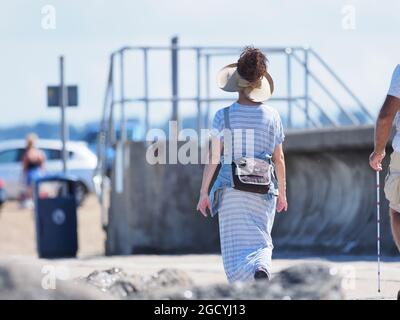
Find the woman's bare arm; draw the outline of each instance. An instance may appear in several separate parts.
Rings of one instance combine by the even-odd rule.
[[[275,169],[277,176],[279,190],[286,191],[286,177],[285,162],[282,144],[279,144],[275,149],[273,154],[272,157],[273,160],[275,165]]]
[[[217,167],[220,161],[221,155],[223,148],[223,142],[217,137],[212,137],[208,155],[208,162],[205,166],[203,172],[202,184],[201,185],[199,202],[197,206],[197,210],[198,210],[205,216],[207,216],[206,208],[210,209],[210,204],[208,195],[208,191],[213,177]]]
[[[202,183],[200,191],[202,193],[208,193],[209,188],[216,169],[220,161],[223,146],[223,142],[216,137],[212,137],[208,155],[208,162],[204,167]]]
[[[389,139],[392,129],[393,121],[397,112],[400,110],[400,99],[392,96],[388,95],[379,113],[375,128],[375,143],[374,150],[370,156],[370,165],[373,169],[378,171],[382,170],[382,161],[385,156],[385,150],[387,142]]]
[[[277,211],[280,212],[283,210],[287,211],[286,188],[286,177],[285,160],[284,155],[283,148],[282,144],[278,144],[280,145],[277,145],[273,153],[272,158],[274,162],[278,183],[278,188],[279,194],[278,198]]]

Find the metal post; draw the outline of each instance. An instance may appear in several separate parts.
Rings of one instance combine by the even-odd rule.
[[[149,93],[148,82],[148,49],[144,48],[143,52],[144,62],[144,86],[145,106],[145,130],[144,135],[146,136],[147,133],[149,129],[149,102],[148,97]]]
[[[204,57],[206,57],[206,76],[205,74],[206,82],[206,95],[207,101],[206,105],[205,120],[204,127],[207,128],[209,127],[209,120],[210,114],[209,116],[210,110],[210,100],[209,102],[210,96],[210,57],[208,54]]]
[[[61,129],[62,151],[62,163],[63,173],[65,174],[67,170],[67,156],[66,143],[67,137],[66,118],[65,114],[66,102],[66,93],[64,79],[64,57],[60,56],[59,60],[60,74],[60,94],[59,98],[60,100],[59,104],[61,109]]]
[[[109,129],[110,133],[109,142],[112,147],[116,141],[115,127],[114,118],[114,94],[115,90],[114,85],[115,81],[114,80],[114,71],[115,61],[115,57],[114,53],[111,57],[110,61],[111,65],[110,72],[111,73],[110,78],[111,83],[110,94],[110,104],[109,125]]]
[[[200,101],[201,95],[201,52],[199,48],[197,48],[196,51],[197,71],[197,84],[196,82],[197,88],[197,131],[200,136],[201,124],[201,99]]]
[[[178,37],[176,36],[172,38],[171,43],[171,55],[172,61],[171,59],[172,79],[172,119],[170,119],[177,122],[179,121],[178,116]],[[179,125],[178,123],[178,127],[179,129]]]
[[[292,52],[291,48],[287,48],[286,50],[287,58],[287,86],[288,106],[288,115],[287,122],[288,128],[292,128],[292,77],[291,58],[291,52]]]
[[[121,141],[123,145],[124,146],[127,139],[126,124],[125,111],[125,104],[124,83],[124,50],[121,50],[120,53],[120,98],[121,108],[120,127]]]
[[[309,79],[308,60],[308,48],[304,48],[304,69],[305,67],[304,82],[305,106],[306,126],[308,129],[310,120],[309,111]]]
[[[120,52],[120,102],[121,106],[120,125],[120,141],[117,143],[115,160],[116,164],[115,177],[115,189],[117,193],[121,194],[124,190],[124,171],[126,163],[125,158],[125,145],[127,136],[126,131],[125,106],[124,81],[124,51],[123,48]]]

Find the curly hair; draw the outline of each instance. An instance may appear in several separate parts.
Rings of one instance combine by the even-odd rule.
[[[266,57],[261,51],[262,50],[257,49],[252,46],[246,46],[242,52],[237,63],[237,71],[241,77],[250,82],[250,83],[254,82],[258,80],[267,73],[267,63],[268,61]]]

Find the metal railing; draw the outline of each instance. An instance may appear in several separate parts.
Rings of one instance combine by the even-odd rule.
[[[150,128],[149,111],[150,103],[159,102],[171,103],[172,108],[172,115],[170,120],[179,120],[179,102],[193,102],[197,107],[197,130],[208,127],[210,120],[210,103],[232,101],[232,97],[220,97],[211,95],[211,86],[214,82],[215,75],[211,75],[210,66],[213,58],[233,56],[236,60],[242,48],[225,46],[204,47],[190,46],[178,46],[178,38],[173,38],[170,46],[130,46],[124,47],[112,53],[110,57],[108,75],[104,101],[100,132],[98,138],[98,157],[99,161],[98,170],[103,177],[106,171],[107,155],[107,149],[115,147],[118,143],[123,147],[128,139],[126,109],[128,104],[135,103],[142,103],[145,109],[143,125],[145,134]],[[333,108],[347,119],[347,123],[353,125],[361,124],[360,119],[338,98],[333,89],[324,83],[319,75],[311,66],[311,62],[320,66],[337,86],[336,90],[342,90],[350,99],[353,109],[362,114],[366,121],[372,124],[373,118],[365,106],[333,70],[313,49],[306,47],[259,47],[267,56],[280,55],[286,57],[286,94],[282,96],[273,96],[268,102],[283,102],[287,104],[285,120],[286,128],[294,128],[294,111],[300,112],[305,118],[303,129],[315,127],[328,126],[336,127],[343,125],[338,119],[327,112],[328,108],[322,104],[319,98],[323,95],[333,104]],[[167,97],[150,96],[149,52],[171,52],[171,96]],[[191,52],[195,54],[195,96],[189,97],[183,97],[179,95],[178,69],[179,65],[179,56],[180,52]],[[126,86],[125,79],[127,72],[125,62],[127,52],[140,52],[142,57],[141,63],[143,67],[143,96],[131,96],[126,93]],[[302,83],[302,89],[300,94],[294,94],[294,81]],[[294,65],[300,66],[301,74],[295,78]],[[115,119],[116,107],[119,107],[119,119]],[[318,95],[311,89],[311,85],[320,90]],[[317,111],[318,117],[312,115],[312,111]],[[135,73],[135,69],[128,72]],[[201,110],[205,104],[205,111]]]
[[[171,120],[179,120],[179,102],[193,102],[197,104],[197,130],[208,126],[210,118],[210,103],[232,101],[232,97],[213,97],[210,93],[210,84],[214,82],[214,77],[210,75],[210,65],[213,57],[228,56],[236,57],[242,48],[236,47],[204,47],[178,46],[177,39],[173,39],[171,46],[138,47],[124,47],[112,53],[110,59],[109,73],[103,111],[102,127],[110,136],[115,138],[115,126],[114,117],[115,109],[118,105],[120,109],[119,129],[121,140],[126,142],[126,106],[131,103],[143,103],[145,109],[144,124],[144,133],[150,128],[149,113],[149,104],[155,102],[161,102],[172,103],[172,113]],[[310,90],[311,82],[316,85],[327,98],[333,103],[335,108],[347,118],[349,124],[356,125],[362,124],[359,118],[342,103],[332,91],[309,66],[312,59],[323,67],[328,74],[351,100],[353,105],[361,112],[367,121],[372,122],[373,118],[361,101],[317,53],[313,49],[304,47],[260,47],[269,56],[277,54],[286,56],[287,83],[285,96],[274,96],[268,101],[285,101],[287,105],[286,128],[293,128],[293,115],[294,107],[304,113],[305,119],[304,128],[324,126],[338,126],[343,125],[326,112],[326,106],[322,106]],[[166,97],[149,96],[149,51],[171,51],[171,97]],[[179,52],[190,51],[195,52],[196,60],[196,95],[192,97],[179,97],[178,72],[178,60]],[[143,78],[144,91],[143,96],[132,97],[125,93],[125,76],[126,72],[125,57],[128,51],[142,52]],[[295,62],[303,68],[303,92],[299,95],[293,95],[293,66]],[[314,107],[326,120],[324,124],[312,117],[310,111]],[[201,78],[201,68],[204,68],[205,79]],[[114,81],[118,75],[119,80],[117,86]],[[207,105],[203,113],[201,108],[203,104]],[[205,89],[204,94],[201,87],[204,81]]]

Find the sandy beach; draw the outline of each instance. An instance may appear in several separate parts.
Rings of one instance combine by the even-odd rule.
[[[0,211],[0,256],[18,255],[36,257],[36,245],[34,223],[34,217],[33,210],[29,209],[23,209],[19,208],[18,203],[14,201],[8,201]],[[95,255],[102,255],[104,251],[105,234],[102,229],[99,215],[100,209],[97,201],[94,195],[90,195],[85,201],[82,207],[78,208],[78,239],[79,245],[78,256],[81,257]]]

